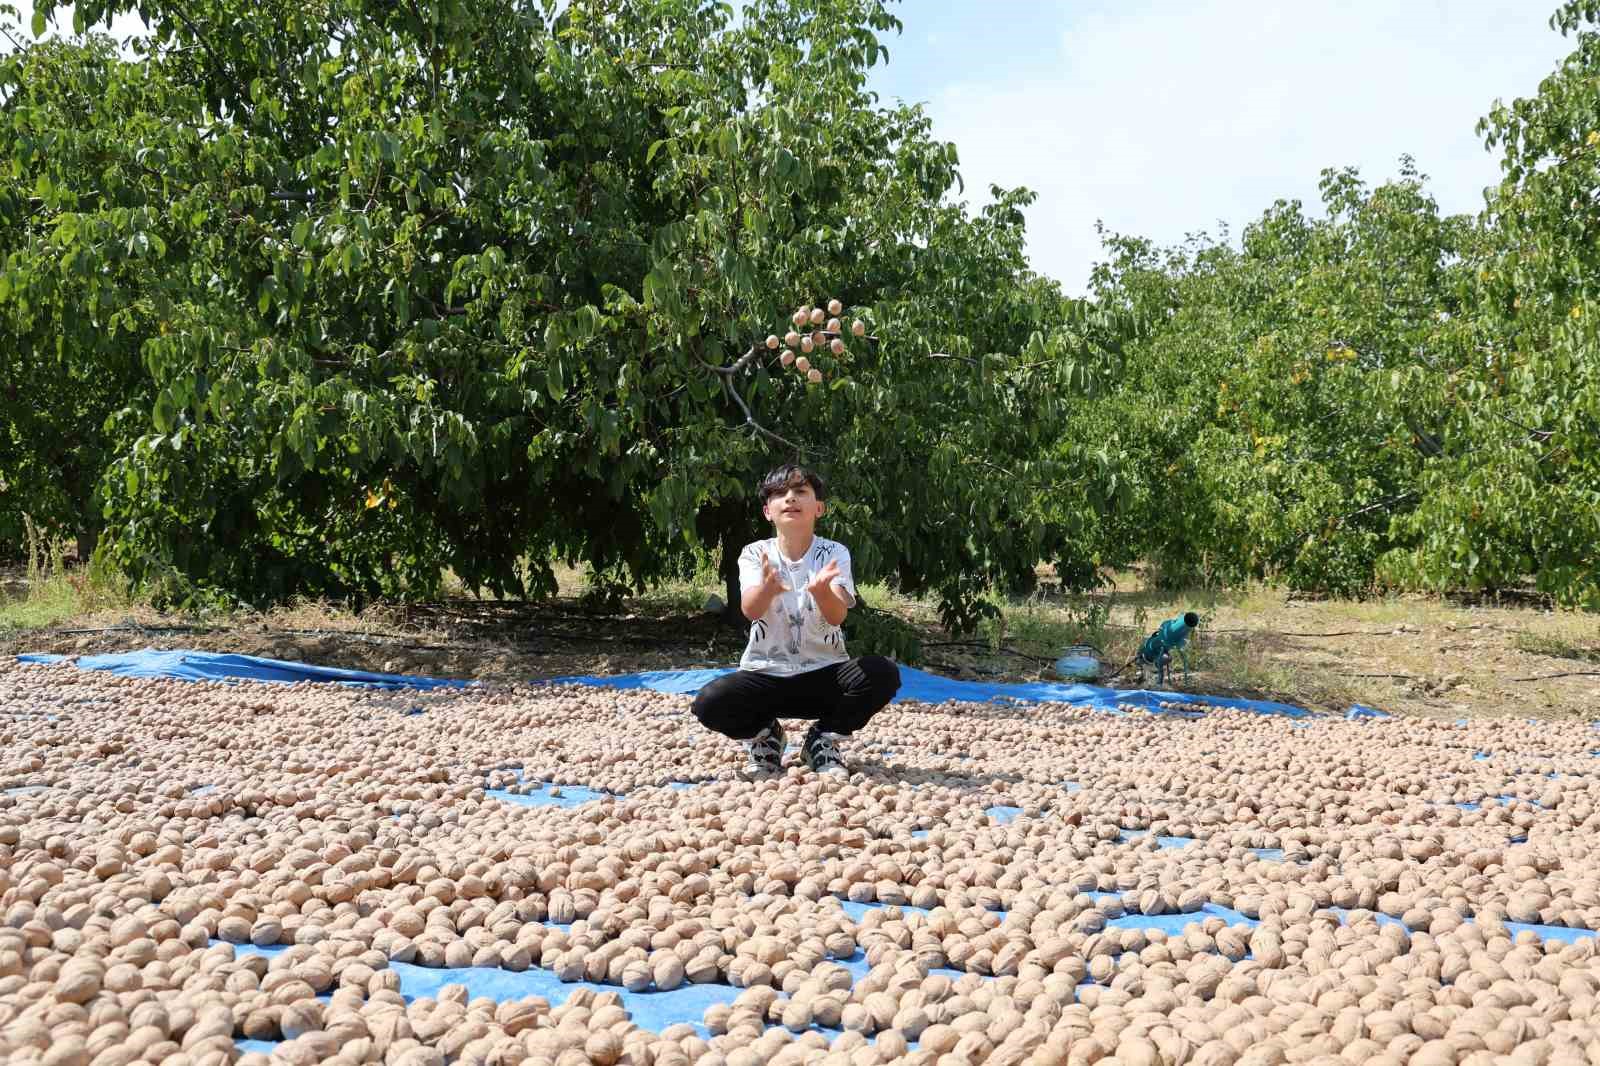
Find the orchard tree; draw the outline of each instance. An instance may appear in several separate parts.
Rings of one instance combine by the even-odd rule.
[[[1474,279],[1473,358],[1442,379],[1412,372],[1398,378],[1395,389],[1436,410],[1443,421],[1441,454],[1428,468],[1420,502],[1403,525],[1416,544],[1385,561],[1394,579],[1433,587],[1507,588],[1532,578],[1537,589],[1566,604],[1600,607],[1600,243],[1600,98],[1593,89],[1600,72],[1600,3],[1580,0],[1561,6],[1551,23],[1574,40],[1576,48],[1530,97],[1496,105],[1480,127],[1489,146],[1503,151],[1503,179],[1488,201],[1489,246]]]
[[[1322,184],[1324,217],[1308,218],[1298,203],[1280,202],[1244,231],[1238,250],[1198,237],[1182,248],[1161,250],[1136,239],[1113,238],[1114,257],[1096,276],[1097,299],[1105,306],[1135,308],[1150,328],[1132,345],[1124,373],[1110,396],[1073,424],[1089,434],[1070,438],[1120,449],[1114,470],[1122,483],[1101,520],[1128,558],[1150,558],[1162,580],[1178,584],[1278,577],[1297,589],[1349,593],[1370,587],[1377,558],[1394,547],[1391,519],[1416,504],[1421,469],[1439,448],[1437,412],[1390,389],[1395,374],[1442,380],[1463,359],[1461,280],[1474,229],[1469,220],[1441,217],[1420,176],[1406,161],[1399,179],[1369,190],[1352,170],[1326,172]]]
[[[0,57],[0,139],[6,147],[0,181],[0,367],[0,544],[21,545],[24,513],[43,529],[76,537],[80,557],[87,560],[102,526],[100,480],[114,453],[142,431],[115,415],[128,406],[148,408],[153,396],[139,358],[142,344],[160,332],[166,307],[182,284],[163,275],[168,254],[182,258],[183,248],[169,248],[168,203],[150,194],[148,174],[162,167],[161,155],[126,153],[124,144],[165,138],[167,120],[186,109],[181,96],[139,64],[122,62],[108,38],[94,37],[77,44],[47,42]],[[6,31],[16,40],[24,31],[14,25]]]
[[[57,190],[31,222],[30,251],[11,274],[15,290],[44,291],[49,255],[85,262],[111,308],[142,308],[118,352],[137,352],[142,376],[109,424],[124,436],[101,484],[114,553],[131,575],[261,602],[296,594],[429,596],[447,566],[473,587],[508,596],[553,590],[552,559],[588,563],[603,583],[639,587],[666,574],[694,544],[729,553],[759,528],[752,481],[766,466],[797,455],[822,467],[839,488],[833,530],[856,539],[862,572],[938,593],[953,624],[967,624],[987,583],[1022,585],[1054,535],[1034,489],[1050,477],[1034,448],[1064,371],[1058,296],[1023,260],[1020,192],[975,216],[956,204],[957,157],[917,109],[878,107],[863,86],[896,22],[878,0],[757,0],[735,21],[730,6],[681,0],[476,5],[325,0],[308,4],[111,0],[74,9],[85,26],[136,10],[151,32],[118,76],[148,87],[73,118],[70,136],[98,146],[92,163],[36,150],[29,164]],[[785,367],[765,338],[786,333],[794,310],[836,298],[875,340],[824,353],[816,378]],[[116,225],[155,266],[107,273],[102,229]],[[119,198],[146,211],[129,217],[97,191],[108,167],[120,176]],[[79,306],[65,293],[38,315],[41,337]],[[68,346],[63,357],[98,366],[95,350]]]

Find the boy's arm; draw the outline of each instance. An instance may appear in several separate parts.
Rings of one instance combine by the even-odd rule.
[[[785,589],[776,569],[763,552],[747,550],[740,558],[741,580],[741,611],[748,621],[754,622],[764,617],[775,599]]]
[[[844,580],[847,573],[836,559],[831,561],[808,581],[807,587],[822,617],[830,624],[836,626],[842,624],[849,608],[854,602],[854,597],[848,584]]]

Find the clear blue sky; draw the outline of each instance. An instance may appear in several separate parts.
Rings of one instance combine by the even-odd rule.
[[[1484,187],[1498,181],[1498,164],[1473,129],[1495,99],[1531,95],[1573,45],[1547,26],[1554,0],[906,0],[894,7],[906,30],[888,41],[892,61],[873,78],[879,93],[927,103],[937,134],[958,144],[969,197],[986,200],[989,184],[1025,185],[1041,195],[1029,215],[1030,253],[1036,267],[1077,293],[1099,253],[1095,222],[1169,243],[1226,221],[1236,232],[1280,196],[1316,204],[1318,175],[1325,166],[1357,165],[1370,181],[1393,176],[1403,153],[1413,154],[1445,211],[1478,212]]]

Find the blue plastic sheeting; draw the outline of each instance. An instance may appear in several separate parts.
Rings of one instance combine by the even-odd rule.
[[[1571,944],[1597,936],[1596,932],[1592,930],[1514,922],[1507,921],[1504,924],[1509,932],[1514,936],[1522,932],[1532,932],[1544,940],[1551,940]]]
[[[466,687],[472,682],[405,675],[371,673],[242,655],[184,650],[160,651],[148,649],[137,652],[78,657],[74,664],[81,669],[103,671],[126,677],[192,680],[252,680],[290,683],[303,681],[334,682],[346,685],[388,689],[411,688],[429,689]],[[18,661],[32,663],[56,663],[66,658],[59,655],[24,654],[18,657]]]
[[[1405,929],[1404,923],[1398,919],[1391,917],[1380,912],[1372,911],[1371,913],[1380,926],[1394,925]],[[1341,925],[1348,924],[1349,917],[1352,911],[1344,908],[1330,907],[1330,911],[1338,916]]]
[[[930,832],[925,829],[920,829],[911,831],[911,836],[914,838],[926,838]]]
[[[686,985],[672,991],[630,992],[617,986],[585,982],[562,983],[551,971],[535,968],[518,973],[496,968],[432,968],[391,961],[389,968],[400,974],[401,994],[408,1002],[420,998],[436,997],[446,984],[463,984],[471,997],[485,996],[499,1002],[540,995],[554,1005],[565,1000],[575,988],[586,987],[598,992],[617,992],[636,1026],[658,1032],[674,1024],[689,1023],[703,1036],[709,1035],[703,1023],[704,1012],[714,1004],[732,1004],[743,989],[721,984]]]
[[[558,1006],[577,988],[617,993],[636,1026],[658,1032],[677,1023],[689,1023],[704,1037],[710,1036],[702,1021],[706,1009],[715,1004],[731,1004],[743,990],[724,984],[686,985],[672,991],[630,992],[618,986],[579,981],[562,983],[551,971],[535,968],[520,972],[488,967],[433,968],[391,961],[388,968],[399,976],[401,996],[409,1003],[421,998],[436,998],[446,984],[464,985],[470,997],[484,996],[499,1002],[518,1000],[537,995]],[[234,945],[236,957],[249,954],[276,955],[287,948],[280,944],[265,948],[245,944]]]
[[[1194,702],[1222,708],[1232,708],[1299,718],[1313,715],[1308,709],[1275,702],[1138,689],[1120,690],[1078,683],[1003,683],[954,680],[903,665],[899,667],[901,685],[895,701],[915,700],[931,703],[950,701],[971,702],[1062,702],[1116,713],[1123,704],[1160,712],[1162,702]],[[640,689],[679,694],[694,694],[713,679],[733,671],[727,667],[677,671],[655,671],[613,676],[573,676],[551,679],[551,683],[573,683],[627,689]]]
[[[1068,792],[1074,792],[1081,791],[1083,786],[1079,783],[1075,781],[1066,781],[1062,783],[1062,787]]]
[[[1600,935],[1594,930],[1507,921],[1503,924],[1513,937],[1523,932],[1531,932],[1542,939],[1571,944]],[[1380,925],[1394,925],[1404,928],[1404,922],[1378,912],[1372,912]],[[1341,908],[1328,908],[1338,915],[1342,924],[1346,924],[1350,912]],[[1471,923],[1470,917],[1466,922]]]
[[[585,787],[568,785],[558,786],[541,785],[538,791],[523,795],[504,789],[485,789],[486,796],[520,806],[537,807],[551,806],[570,809],[595,800],[606,798],[613,795]],[[561,792],[560,796],[551,795],[550,789],[557,786]]]
[[[1107,928],[1122,928],[1146,930],[1160,929],[1169,935],[1179,935],[1190,925],[1201,922],[1209,917],[1220,917],[1230,925],[1242,924],[1254,927],[1260,923],[1235,910],[1206,902],[1197,912],[1163,915],[1147,915],[1139,913],[1131,913],[1106,920]]]
[[[843,911],[855,921],[862,922],[871,910],[882,910],[892,906],[898,906],[901,911],[908,915],[914,914],[926,916],[931,913],[930,909],[903,904],[899,905],[892,905],[879,902],[856,902],[841,899],[840,904]]]
[[[1259,858],[1266,861],[1283,861],[1284,857],[1284,850],[1280,848],[1252,848],[1248,849]]]
[[[1489,797],[1480,802],[1469,802],[1455,803],[1456,807],[1470,811],[1481,810],[1482,806],[1498,804],[1502,806],[1509,806],[1519,801],[1515,795],[1503,794],[1496,797]],[[1527,801],[1532,806],[1542,809],[1542,805],[1535,801]]]
[[[356,671],[243,655],[185,650],[159,651],[148,649],[138,652],[78,657],[73,662],[81,669],[110,671],[120,676],[193,680],[240,679],[285,682],[318,681],[373,688],[462,688],[473,683],[468,681]],[[1275,702],[1141,689],[1120,690],[1079,683],[998,683],[954,680],[901,665],[901,687],[896,700],[983,702],[1003,701],[1069,703],[1117,714],[1125,704],[1161,713],[1161,702],[1187,702],[1300,718],[1313,715],[1308,709]],[[607,677],[577,676],[552,679],[552,683],[576,683],[628,689],[645,688],[662,692],[692,694],[730,668],[673,671],[656,671]],[[18,660],[31,663],[56,663],[68,658],[60,655],[24,654]]]
[[[986,809],[985,813],[993,819],[999,825],[1010,825],[1022,812],[1023,808],[1004,805],[995,805]]]
[[[1386,712],[1361,704],[1352,704],[1345,714],[1346,720],[1367,719],[1387,719],[1393,717]]]
[[[28,795],[40,793],[48,790],[49,786],[41,785],[33,785],[4,789],[5,795]]]
[[[1173,836],[1156,836],[1158,847],[1164,849],[1176,849],[1184,847],[1194,842],[1196,838]],[[1150,835],[1148,830],[1135,830],[1121,829],[1119,833],[1119,840],[1125,843],[1144,838]]]
[[[848,971],[854,980],[860,980],[866,976],[870,970],[870,965],[863,950],[858,947],[849,957],[830,960]]]
[[[284,1042],[278,1041],[235,1038],[235,1045],[241,1053],[255,1052],[270,1055]]]

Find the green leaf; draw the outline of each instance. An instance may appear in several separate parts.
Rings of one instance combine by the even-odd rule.
[[[163,434],[171,432],[175,425],[178,410],[178,406],[174,401],[170,391],[162,390],[158,396],[152,412],[152,421],[157,431]]]
[[[35,39],[41,38],[46,31],[48,23],[45,16],[42,11],[35,10],[32,17],[31,23],[32,33]]]

